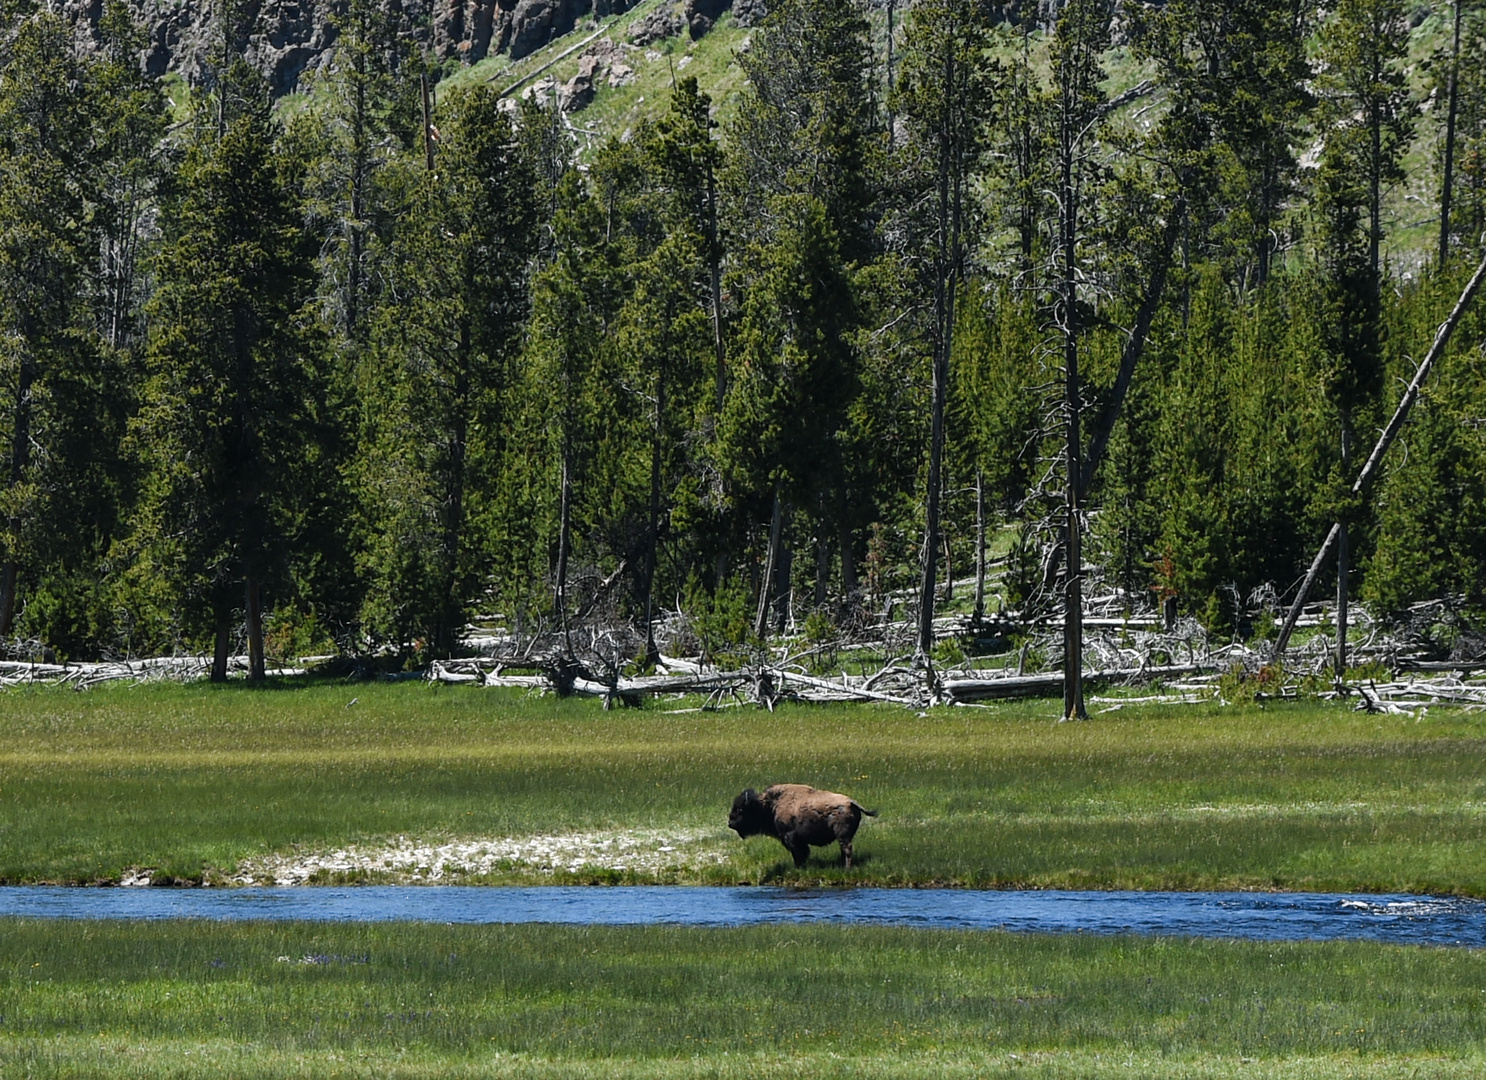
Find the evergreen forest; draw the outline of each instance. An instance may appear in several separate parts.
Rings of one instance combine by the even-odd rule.
[[[276,657],[338,652],[408,666],[460,653],[472,620],[524,634],[602,622],[630,627],[640,665],[659,657],[655,627],[681,611],[714,654],[792,631],[910,613],[931,656],[935,605],[971,602],[975,619],[1051,617],[1098,589],[1138,612],[1161,607],[1227,637],[1271,633],[1329,530],[1336,536],[1314,596],[1361,602],[1386,621],[1441,597],[1466,614],[1486,612],[1486,310],[1466,311],[1372,483],[1353,481],[1486,250],[1486,2],[1441,5],[1450,33],[1422,64],[1408,50],[1421,5],[1394,0],[1170,0],[1162,5],[1066,0],[1041,27],[974,0],[915,0],[888,18],[854,0],[776,0],[737,56],[747,82],[727,119],[683,71],[646,123],[588,147],[559,108],[482,83],[445,87],[397,11],[372,0],[345,0],[335,58],[295,108],[279,106],[237,49],[251,5],[223,0],[204,79],[178,102],[140,68],[141,33],[121,0],[104,3],[101,49],[80,50],[69,23],[30,0],[2,0],[0,78],[0,638],[13,655],[106,658],[206,652],[225,679],[228,657],[245,651],[253,679]],[[1150,75],[1123,86],[1108,67],[1118,53]],[[1004,568],[994,594],[983,587],[991,558]]]

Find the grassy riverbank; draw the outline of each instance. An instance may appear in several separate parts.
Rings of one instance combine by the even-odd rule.
[[[412,684],[322,684],[266,690],[199,685],[12,692],[0,695],[0,881],[115,881],[131,866],[185,879],[225,875],[252,857],[319,853],[342,845],[549,836],[587,838],[652,832],[668,853],[639,861],[582,855],[549,873],[537,862],[507,859],[464,881],[827,882],[1161,888],[1269,888],[1486,893],[1486,717],[1441,709],[1422,719],[1360,715],[1338,706],[1127,708],[1078,725],[1052,722],[1049,702],[915,714],[894,708],[824,707],[667,714],[674,704],[605,714],[593,702],[528,698],[503,692]],[[849,792],[882,814],[858,836],[859,867],[843,872],[833,849],[823,850],[798,874],[772,840],[738,841],[724,826],[727,804],[739,789],[784,778]],[[377,881],[378,871],[340,876]]]
[[[0,930],[0,1076],[147,1076],[876,1077],[1092,1076],[1225,1077],[1464,1076],[1486,1067],[1486,958],[1480,951],[1341,944],[1267,944],[791,926],[731,930],[398,925],[4,922]]]

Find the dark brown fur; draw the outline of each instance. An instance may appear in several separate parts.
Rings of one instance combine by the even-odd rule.
[[[853,839],[863,816],[876,816],[876,811],[867,810],[850,797],[799,784],[775,784],[760,794],[750,787],[734,799],[730,812],[728,825],[742,838],[757,835],[769,835],[779,840],[791,854],[797,867],[805,866],[810,847],[839,843],[846,869],[851,867]]]

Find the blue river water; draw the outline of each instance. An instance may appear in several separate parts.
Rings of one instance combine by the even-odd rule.
[[[368,922],[407,921],[474,924],[538,922],[601,925],[663,924],[720,927],[789,923],[815,923],[1051,933],[1133,934],[1265,940],[1350,940],[1477,947],[1486,946],[1486,901],[1418,896],[1235,892],[1217,893],[875,889],[798,890],[766,887],[528,887],[390,886],[270,888],[86,888],[19,886],[0,888],[0,916],[69,919],[179,919]]]

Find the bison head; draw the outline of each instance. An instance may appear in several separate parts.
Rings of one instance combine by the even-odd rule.
[[[734,799],[729,815],[728,827],[736,832],[741,838],[770,833],[773,824],[771,815],[754,789],[750,788],[745,790]]]

